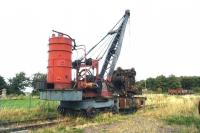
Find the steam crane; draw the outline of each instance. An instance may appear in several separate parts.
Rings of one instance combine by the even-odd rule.
[[[47,81],[39,83],[40,89],[40,98],[46,100],[56,100],[60,101],[60,105],[58,107],[58,111],[62,114],[81,111],[85,113],[88,117],[94,116],[97,110],[102,110],[109,109],[116,113],[121,109],[130,109],[134,108],[138,106],[143,106],[145,99],[140,97],[135,97],[136,94],[141,94],[141,91],[140,91],[134,87],[135,81],[135,77],[136,73],[134,68],[124,70],[120,68],[114,71],[121,49],[124,35],[127,23],[129,19],[130,15],[130,11],[126,10],[124,15],[112,29],[95,45],[88,51],[86,53],[86,47],[83,45],[76,45],[75,39],[66,34],[54,30],[52,36],[49,40],[49,51],[48,68]],[[84,55],[81,57],[72,61],[72,54],[74,50],[78,52],[83,51]],[[76,73],[73,81],[72,79],[72,69],[74,69]],[[101,62],[103,65],[99,74],[99,65]]]

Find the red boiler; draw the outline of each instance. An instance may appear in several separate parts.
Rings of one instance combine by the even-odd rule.
[[[57,36],[54,34],[53,33],[51,38],[49,38],[49,49],[48,66],[47,83],[49,86],[53,86],[50,88],[61,89],[70,89],[71,87],[71,83],[72,75],[71,77],[72,65],[72,41],[71,39],[60,34],[57,35]]]

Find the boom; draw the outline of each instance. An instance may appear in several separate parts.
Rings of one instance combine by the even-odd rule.
[[[102,69],[100,73],[99,77],[102,78],[106,75],[104,74],[107,73],[107,78],[111,77],[114,71],[114,69],[116,65],[118,58],[120,54],[122,44],[125,31],[128,20],[130,16],[130,11],[128,10],[126,10],[124,15],[122,19],[122,23],[121,24],[117,30],[109,32],[109,34],[116,34],[114,38],[111,43],[111,45],[106,56],[105,61],[102,67]]]

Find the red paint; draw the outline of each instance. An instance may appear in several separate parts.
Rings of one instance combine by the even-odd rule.
[[[107,90],[102,89],[101,96],[102,97],[107,98],[111,98],[112,97],[112,93]]]
[[[49,40],[49,50],[48,69],[47,82],[49,83],[53,83],[55,89],[66,89],[71,88],[71,83],[72,75],[71,77],[72,63],[72,58],[71,60],[72,52],[72,41],[68,38],[61,35],[55,36],[55,34],[52,34],[52,36]]]
[[[83,93],[83,96],[89,98],[97,97],[99,95],[95,92],[89,91],[87,93]]]
[[[126,104],[127,104],[126,98],[119,98],[119,105],[120,109],[125,109],[126,108]]]

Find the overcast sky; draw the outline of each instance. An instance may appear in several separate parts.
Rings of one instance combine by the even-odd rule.
[[[128,24],[121,53],[117,65],[123,68],[128,68],[135,67],[137,74],[137,80],[144,79],[150,77],[155,77],[162,74],[166,76],[173,74],[178,76],[183,75],[194,76],[192,75],[200,76],[200,51],[199,47],[200,43],[200,0],[112,0],[45,0],[0,0],[0,74],[6,78],[10,78],[20,71],[23,71],[29,75],[38,72],[46,73],[47,69],[47,63],[48,39],[51,35],[51,30],[57,30],[68,34],[75,38],[78,44],[82,44],[86,45],[88,49],[98,42],[108,31],[123,15],[126,9],[130,9],[131,13],[130,23]]]

